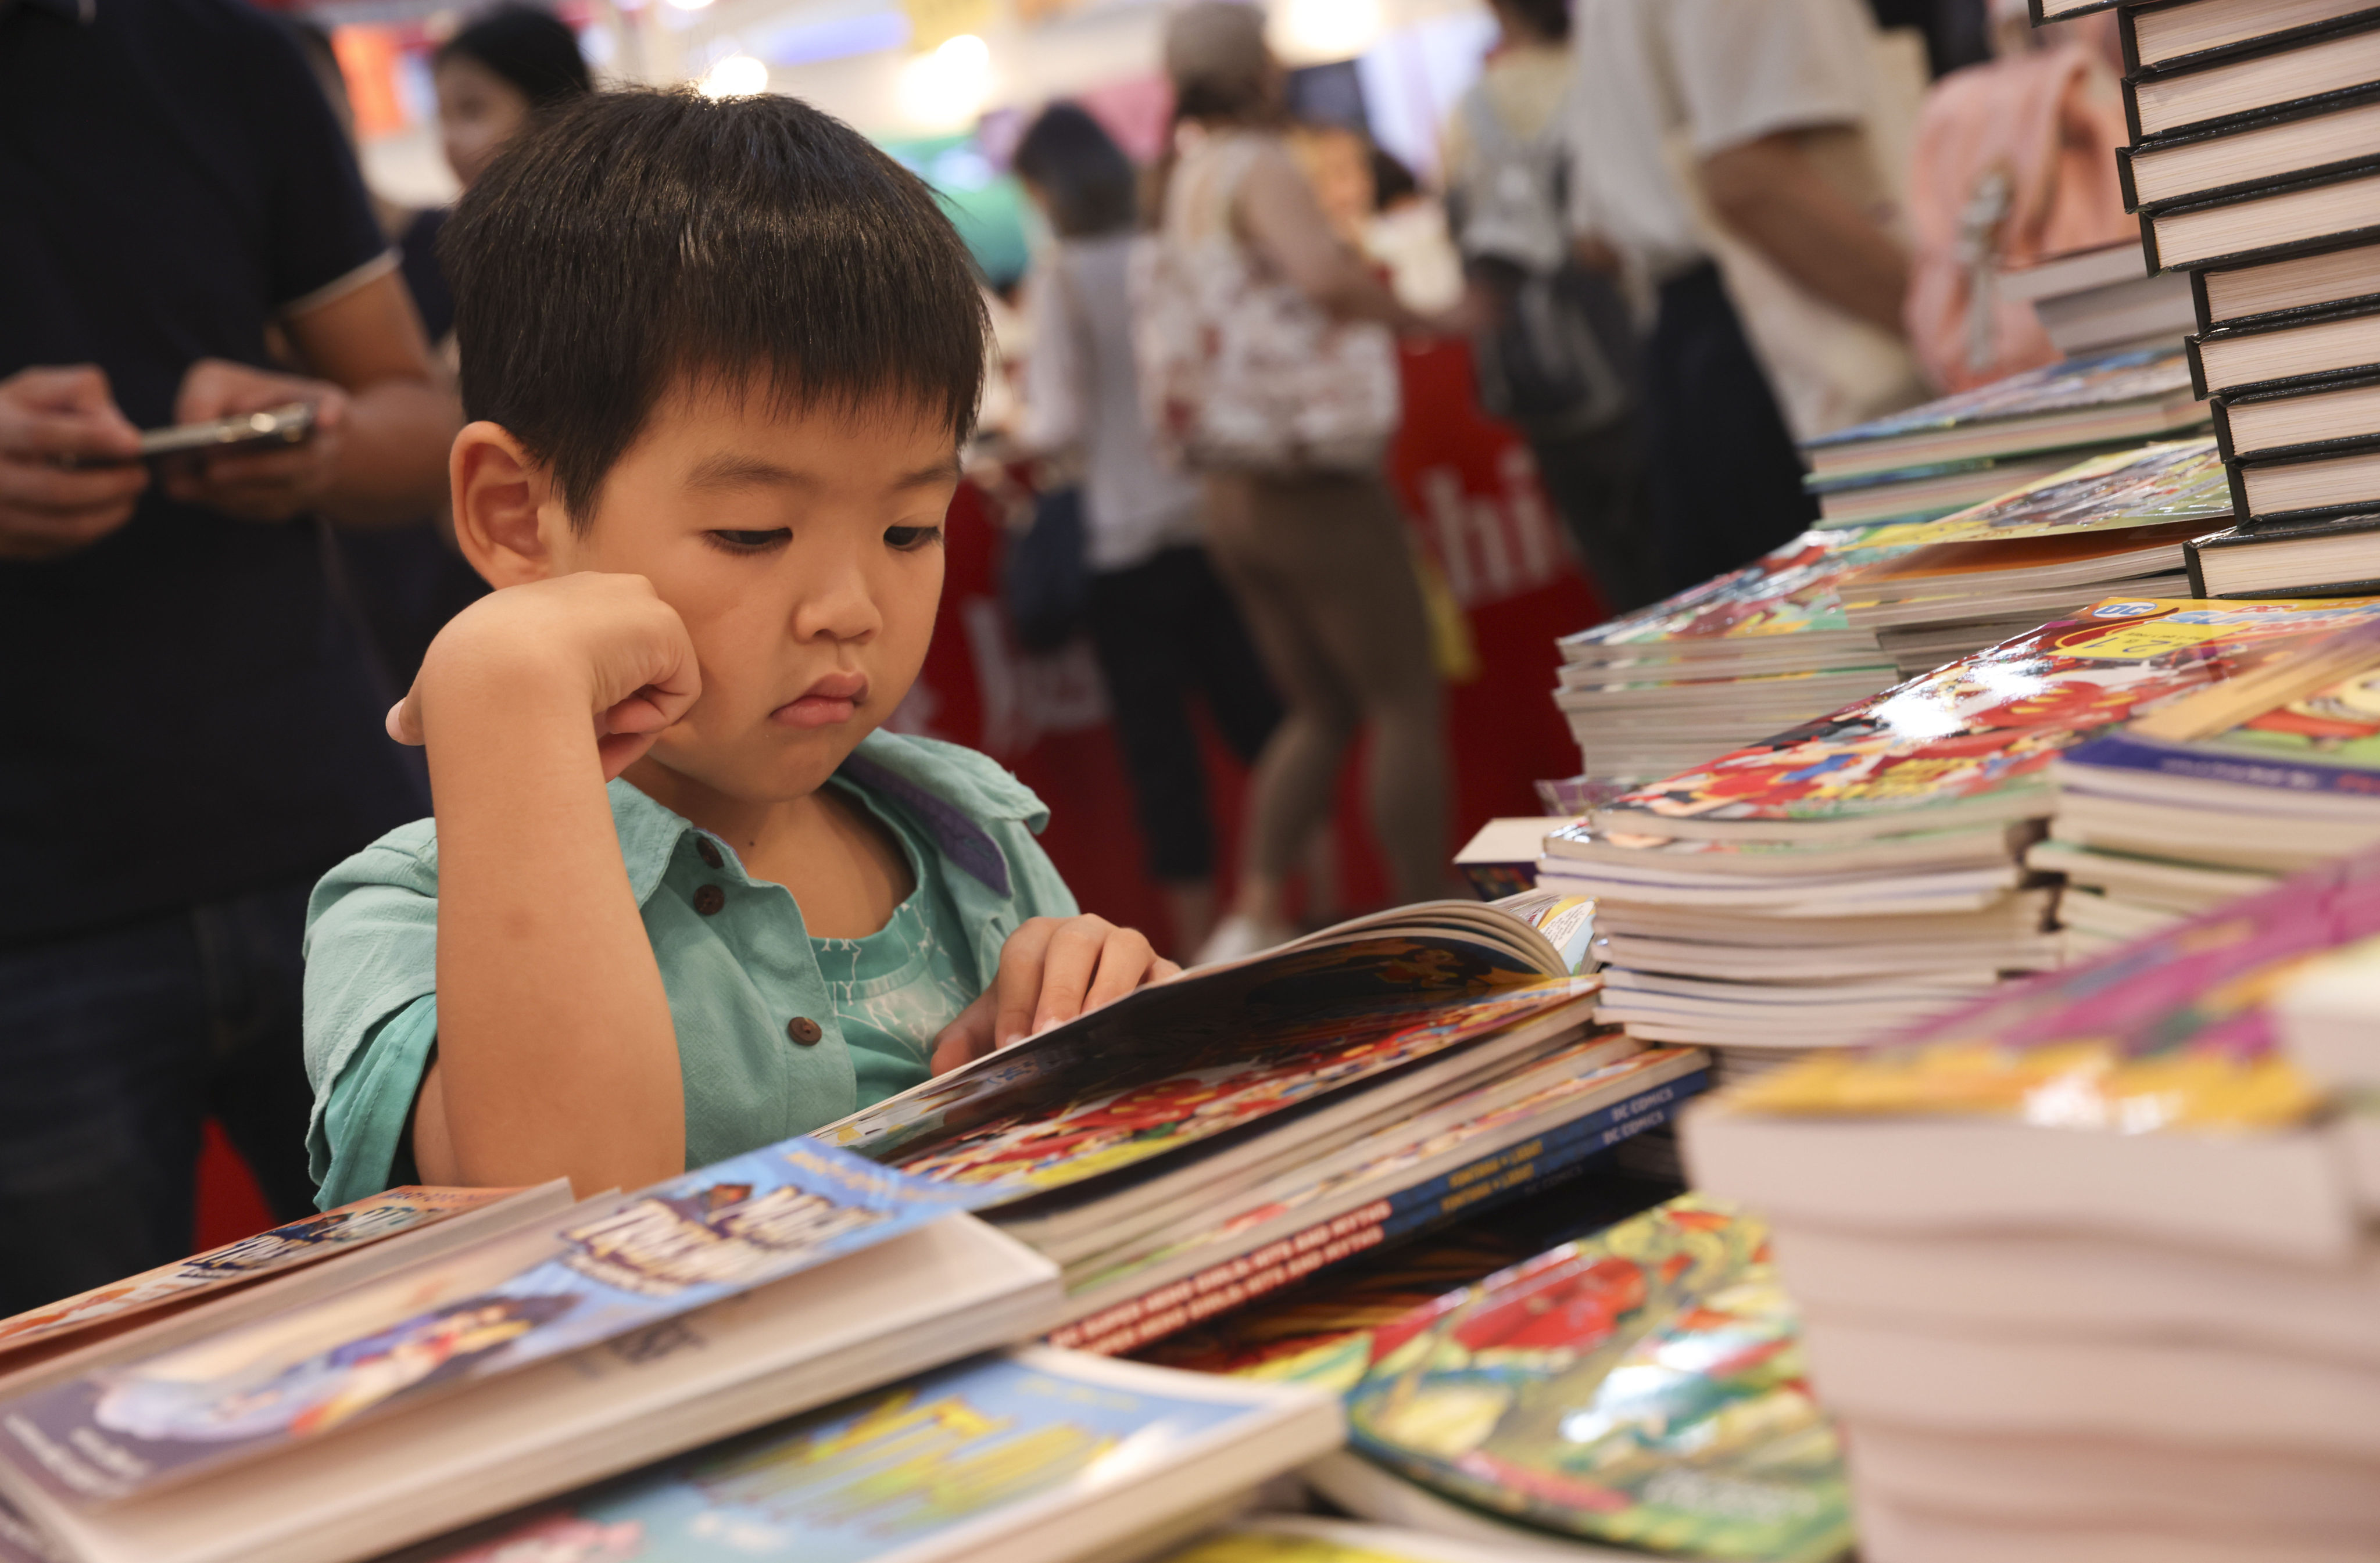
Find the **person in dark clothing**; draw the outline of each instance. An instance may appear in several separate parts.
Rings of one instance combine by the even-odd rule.
[[[310,887],[325,867],[424,807],[422,790],[384,733],[363,638],[326,565],[326,524],[369,528],[429,513],[444,491],[446,449],[459,423],[339,129],[297,45],[272,19],[236,0],[0,0],[0,658],[30,690],[0,748],[0,1315],[117,1278],[189,1251],[200,1124],[212,1109],[247,1158],[278,1219],[312,1206],[303,1139],[310,1098],[300,1055],[300,928]],[[260,411],[295,400],[313,406],[316,432],[306,444],[151,468],[139,460],[135,430]],[[310,373],[268,369],[275,330]]]

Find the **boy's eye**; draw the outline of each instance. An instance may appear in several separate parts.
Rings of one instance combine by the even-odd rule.
[[[705,534],[714,544],[730,551],[749,552],[764,551],[787,541],[790,538],[790,528],[777,528],[763,530],[714,529]]]
[[[942,528],[939,526],[896,526],[888,527],[884,535],[886,543],[896,551],[911,551],[939,541],[942,536]]]

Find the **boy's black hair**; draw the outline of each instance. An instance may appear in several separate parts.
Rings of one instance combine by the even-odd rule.
[[[665,387],[683,375],[740,390],[760,386],[780,406],[856,412],[891,396],[947,422],[955,443],[970,430],[981,387],[987,323],[970,256],[926,185],[840,121],[794,99],[766,95],[711,102],[688,90],[592,94],[518,137],[464,197],[440,239],[440,255],[454,291],[465,415],[499,423],[551,470],[573,519],[589,517],[604,477],[635,441]]]
[[[1052,227],[1062,237],[1089,238],[1134,227],[1139,209],[1138,176],[1131,161],[1096,118],[1075,103],[1053,103],[1037,117],[1017,144],[1011,164],[1015,174],[1037,188],[1048,204]]]

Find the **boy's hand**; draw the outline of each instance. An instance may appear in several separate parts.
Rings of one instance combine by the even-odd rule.
[[[475,601],[438,634],[410,691],[387,715],[387,730],[398,742],[420,746],[440,712],[455,708],[500,703],[507,727],[528,716],[541,698],[564,700],[588,715],[607,782],[617,777],[692,706],[701,691],[696,654],[682,620],[642,576],[589,572],[509,588]]]
[[[264,450],[200,455],[173,463],[164,479],[172,497],[247,520],[270,523],[284,522],[317,507],[336,481],[345,439],[348,401],[344,390],[328,382],[273,372],[220,359],[201,359],[188,369],[176,399],[174,419],[180,425],[264,411],[298,401],[310,405],[314,417],[310,437],[298,444]]]
[[[115,406],[104,372],[93,365],[29,368],[0,380],[0,559],[42,559],[86,546],[126,524],[149,479],[140,460],[138,432]],[[61,465],[67,459],[120,464],[77,467]]]
[[[934,1039],[930,1070],[936,1075],[1122,997],[1141,986],[1171,979],[1182,971],[1176,963],[1157,955],[1146,936],[1091,915],[1061,919],[1039,917],[1028,920],[1004,945],[994,983]]]

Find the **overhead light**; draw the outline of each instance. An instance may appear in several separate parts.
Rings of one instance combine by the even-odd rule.
[[[1378,0],[1290,0],[1275,22],[1282,53],[1295,59],[1318,63],[1347,59],[1366,53],[1378,40],[1383,29],[1383,18]]]
[[[694,10],[703,8],[711,4],[713,0],[669,0],[669,3],[677,8],[686,10]]]
[[[704,96],[714,100],[761,94],[769,91],[770,67],[753,55],[737,54],[718,60],[700,80],[699,89]]]
[[[980,115],[990,96],[991,82],[990,49],[984,40],[973,34],[961,34],[949,39],[929,53],[917,55],[903,67],[897,93],[904,115],[917,127],[931,129],[960,129],[973,123]]]

